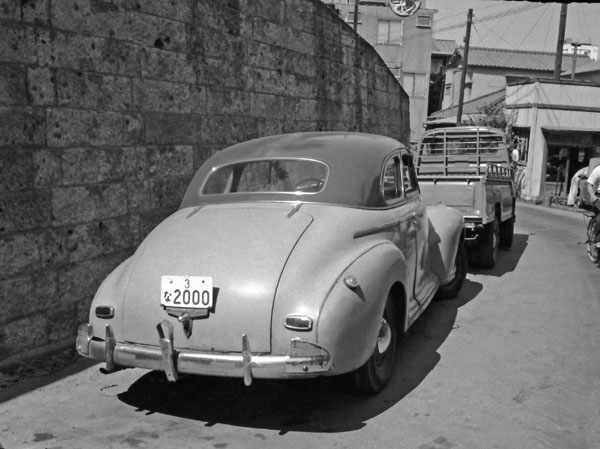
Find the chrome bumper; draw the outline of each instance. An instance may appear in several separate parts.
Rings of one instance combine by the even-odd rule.
[[[249,339],[245,334],[241,336],[241,352],[225,353],[212,352],[208,353],[190,350],[179,350],[173,347],[172,331],[167,321],[158,324],[158,341],[156,346],[116,342],[110,325],[105,325],[104,340],[95,335],[91,325],[83,324],[79,327],[76,345],[78,353],[85,357],[106,362],[106,372],[112,372],[123,367],[136,367],[164,371],[169,381],[176,381],[180,374],[191,374],[243,378],[246,385],[250,385],[253,378],[288,378],[313,377],[328,371],[330,367],[330,355],[327,350],[313,343],[300,339],[291,339],[289,355],[277,355],[252,354]]]

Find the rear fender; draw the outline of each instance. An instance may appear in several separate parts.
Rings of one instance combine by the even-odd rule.
[[[461,241],[464,237],[464,221],[461,213],[455,209],[440,205],[428,207],[429,226],[428,247],[432,271],[438,278],[441,284],[448,282],[454,277],[454,265],[458,247]]]
[[[329,351],[332,357],[332,374],[339,374],[351,371],[363,365],[373,353],[374,347],[380,328],[381,319],[387,298],[394,284],[405,284],[406,273],[404,256],[398,248],[389,242],[382,242],[362,254],[349,265],[334,283],[324,303],[319,319],[317,330],[317,343]],[[404,301],[396,307],[403,307],[402,316],[406,316],[406,305]]]

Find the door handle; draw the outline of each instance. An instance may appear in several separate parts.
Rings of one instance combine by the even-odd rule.
[[[417,213],[413,212],[412,217],[413,215],[413,219],[421,218],[425,215],[422,213]]]

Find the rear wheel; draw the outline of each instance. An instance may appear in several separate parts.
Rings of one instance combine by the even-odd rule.
[[[588,220],[587,235],[587,239],[586,246],[588,257],[592,263],[596,263],[600,258],[600,250],[595,246],[594,239],[595,235],[594,234],[594,219],[593,217]]]
[[[440,286],[436,295],[436,299],[444,300],[456,298],[457,297],[464,283],[466,276],[468,263],[467,260],[467,253],[462,240],[458,246],[455,261],[455,271],[454,278],[448,283]]]
[[[396,352],[397,334],[397,324],[393,298],[390,293],[387,299],[374,352],[367,362],[362,366],[352,373],[352,378],[355,388],[362,392],[371,393],[377,393],[385,388],[392,376],[394,369]]]
[[[492,268],[495,266],[497,259],[500,235],[499,237],[499,225],[498,218],[496,218],[485,226],[482,240],[480,243],[480,263],[485,268]]]

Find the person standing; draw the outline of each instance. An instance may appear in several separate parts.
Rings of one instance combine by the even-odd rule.
[[[570,185],[570,188],[567,201],[567,206],[574,206],[577,195],[579,188],[578,188],[580,180],[581,180],[582,176],[587,176],[588,167],[586,166],[577,171],[572,178]]]
[[[584,184],[582,195],[584,199],[584,204],[587,209],[595,210],[596,214],[595,217],[594,242],[596,247],[600,249],[600,197],[598,197],[598,189],[600,186],[600,163],[592,170]]]

